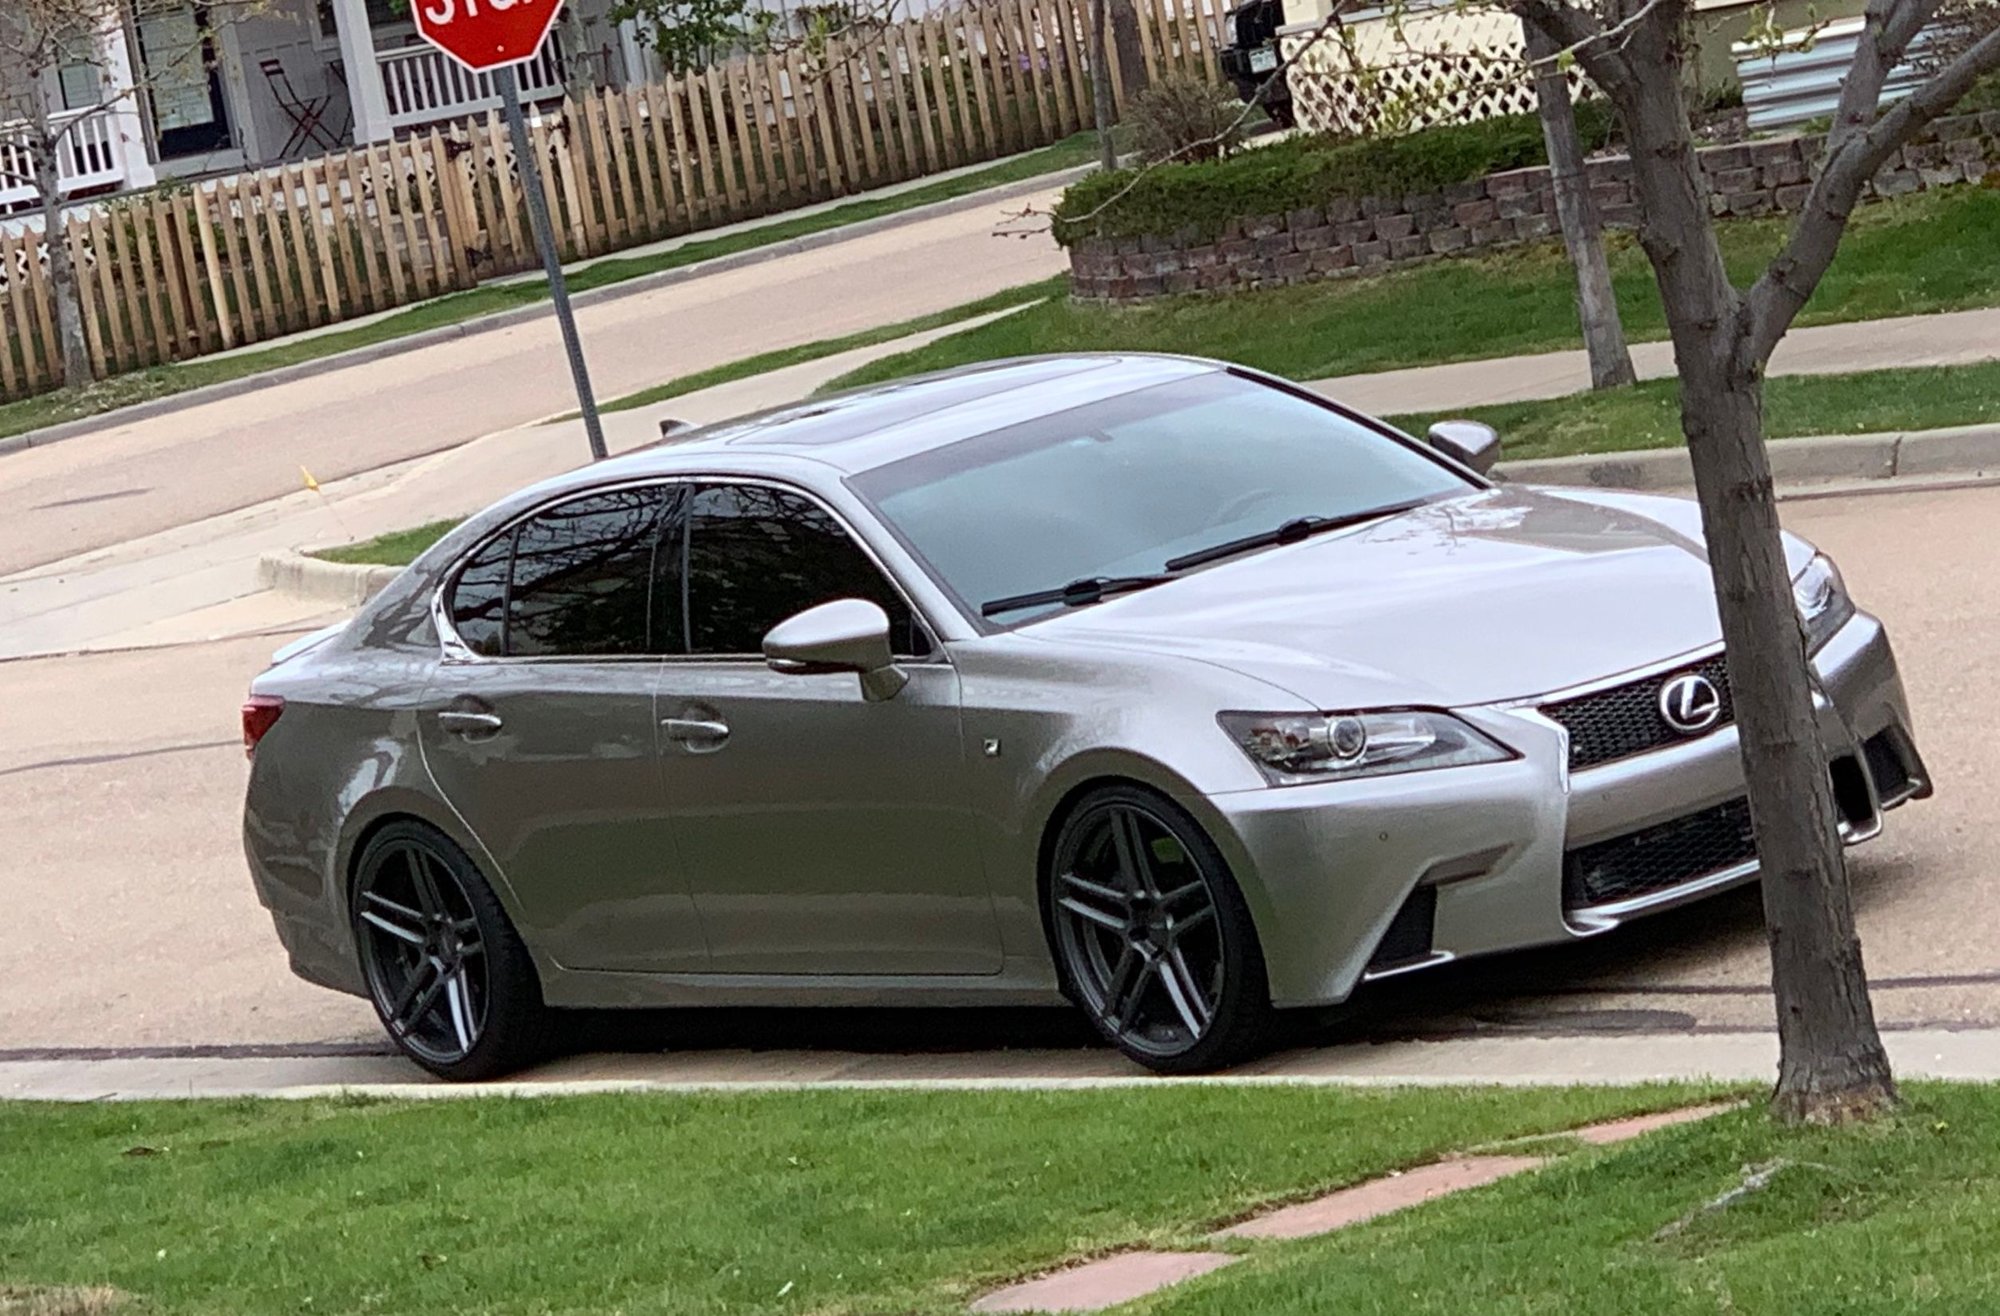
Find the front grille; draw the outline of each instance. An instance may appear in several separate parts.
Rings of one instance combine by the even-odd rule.
[[[1757,858],[1748,800],[1740,798],[1683,817],[1570,851],[1565,858],[1564,885],[1565,906],[1572,909],[1618,901],[1662,891]]]
[[[1629,757],[1689,738],[1666,723],[1659,711],[1660,688],[1668,681],[1683,674],[1697,673],[1711,680],[1721,695],[1721,714],[1709,732],[1731,724],[1734,717],[1725,659],[1719,655],[1699,663],[1654,675],[1633,682],[1543,706],[1540,711],[1569,730],[1569,768],[1578,770]]]

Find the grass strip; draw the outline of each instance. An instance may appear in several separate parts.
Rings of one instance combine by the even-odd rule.
[[[920,317],[843,336],[781,349],[680,377],[602,405],[606,413],[632,410],[726,383],[932,330],[979,316],[1064,296],[1067,291],[1067,276],[1057,277],[1013,288],[976,301]],[[575,419],[575,412],[560,419]]]
[[[1771,377],[1765,383],[1765,429],[1767,438],[1897,432],[2000,421],[2000,362],[1971,365],[1876,371],[1841,375],[1804,375]],[[1484,420],[1503,435],[1503,459],[1525,459],[1682,446],[1678,380],[1661,379],[1613,390],[1581,393],[1555,399],[1389,417],[1390,422],[1416,435],[1447,415]]]
[[[0,1106],[0,1285],[114,1287],[150,1314],[541,1312],[764,1313],[958,1312],[972,1293],[1078,1255],[1147,1242],[1180,1243],[1263,1204],[1337,1187],[1473,1145],[1696,1100],[1701,1088],[1384,1090],[1272,1086],[1159,1086],[1081,1091],[804,1092],[383,1102],[366,1099]]]
[[[1377,276],[1226,295],[1168,298],[1127,308],[1056,301],[864,366],[830,383],[836,389],[1012,355],[1098,350],[1172,351],[1223,358],[1302,380],[1577,347],[1574,275],[1560,242],[1543,242],[1467,259],[1445,259]],[[2000,190],[1969,187],[1904,197],[1857,210],[1848,237],[1799,323],[1821,324],[2000,305]],[[1633,341],[1665,338],[1665,323],[1652,274],[1631,235],[1612,234],[1607,241],[1623,323]],[[1716,226],[1733,279],[1750,282],[1782,243],[1786,220],[1729,220]]]
[[[446,519],[409,529],[387,533],[362,542],[321,550],[312,555],[329,562],[348,564],[407,566],[459,523],[455,520]]]
[[[1568,1157],[1538,1172],[1310,1241],[1259,1249],[1248,1260],[1160,1296],[1145,1307],[1148,1316],[1234,1316],[1247,1312],[1447,1314],[1645,1313],[1650,1316],[1751,1312],[1777,1316],[1906,1316],[1910,1313],[1986,1312],[2000,1308],[2000,1273],[1993,1264],[1992,1240],[2000,1230],[2000,1092],[1989,1086],[1912,1084],[1908,1108],[1889,1121],[1850,1129],[1783,1129],[1753,1108],[1599,1153]],[[1768,1185],[1708,1210],[1756,1171],[1767,1171]]]
[[[68,421],[105,414],[128,406],[370,346],[547,300],[546,283],[538,279],[481,287],[410,306],[374,322],[237,355],[149,368],[113,377],[78,390],[63,390],[0,404],[0,438]],[[640,257],[601,259],[573,273],[569,280],[573,292],[599,288],[676,268],[798,238],[1090,163],[1096,158],[1095,133],[1079,133],[1054,144],[983,169],[887,196],[867,199],[717,237],[686,241],[667,251]]]

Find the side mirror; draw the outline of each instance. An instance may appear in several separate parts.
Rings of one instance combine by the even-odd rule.
[[[1431,446],[1444,455],[1482,474],[1488,473],[1500,456],[1501,440],[1495,428],[1480,422],[1467,419],[1448,419],[1433,424],[1427,432],[1427,440]]]
[[[764,638],[762,648],[771,669],[790,674],[849,672],[858,673],[864,697],[874,703],[893,698],[908,681],[907,673],[895,665],[889,637],[890,621],[884,609],[872,602],[852,598],[832,601],[800,612],[777,625]]]

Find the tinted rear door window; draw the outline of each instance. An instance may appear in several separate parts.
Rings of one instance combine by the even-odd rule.
[[[514,549],[504,645],[509,656],[614,656],[659,654],[676,647],[668,625],[654,625],[652,579],[670,493],[658,485],[614,490],[575,499],[540,514],[520,526]]]
[[[491,541],[475,555],[461,572],[450,597],[450,611],[455,629],[461,642],[475,654],[490,657],[502,655],[502,636],[507,584],[515,533],[511,530]]]
[[[685,588],[687,607],[687,652],[696,655],[754,655],[760,653],[764,635],[780,622],[808,608],[840,598],[863,598],[880,604],[891,619],[891,646],[901,655],[924,655],[930,643],[907,605],[870,558],[833,516],[805,496],[764,486],[707,486],[695,494],[689,506]]]

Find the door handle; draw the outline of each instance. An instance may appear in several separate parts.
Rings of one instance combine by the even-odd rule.
[[[727,723],[719,720],[680,718],[667,718],[661,720],[660,726],[668,738],[683,743],[697,743],[714,744],[726,740],[731,732]]]
[[[488,736],[498,733],[504,726],[503,719],[495,713],[463,710],[445,710],[436,714],[439,727],[448,733],[468,738]]]

